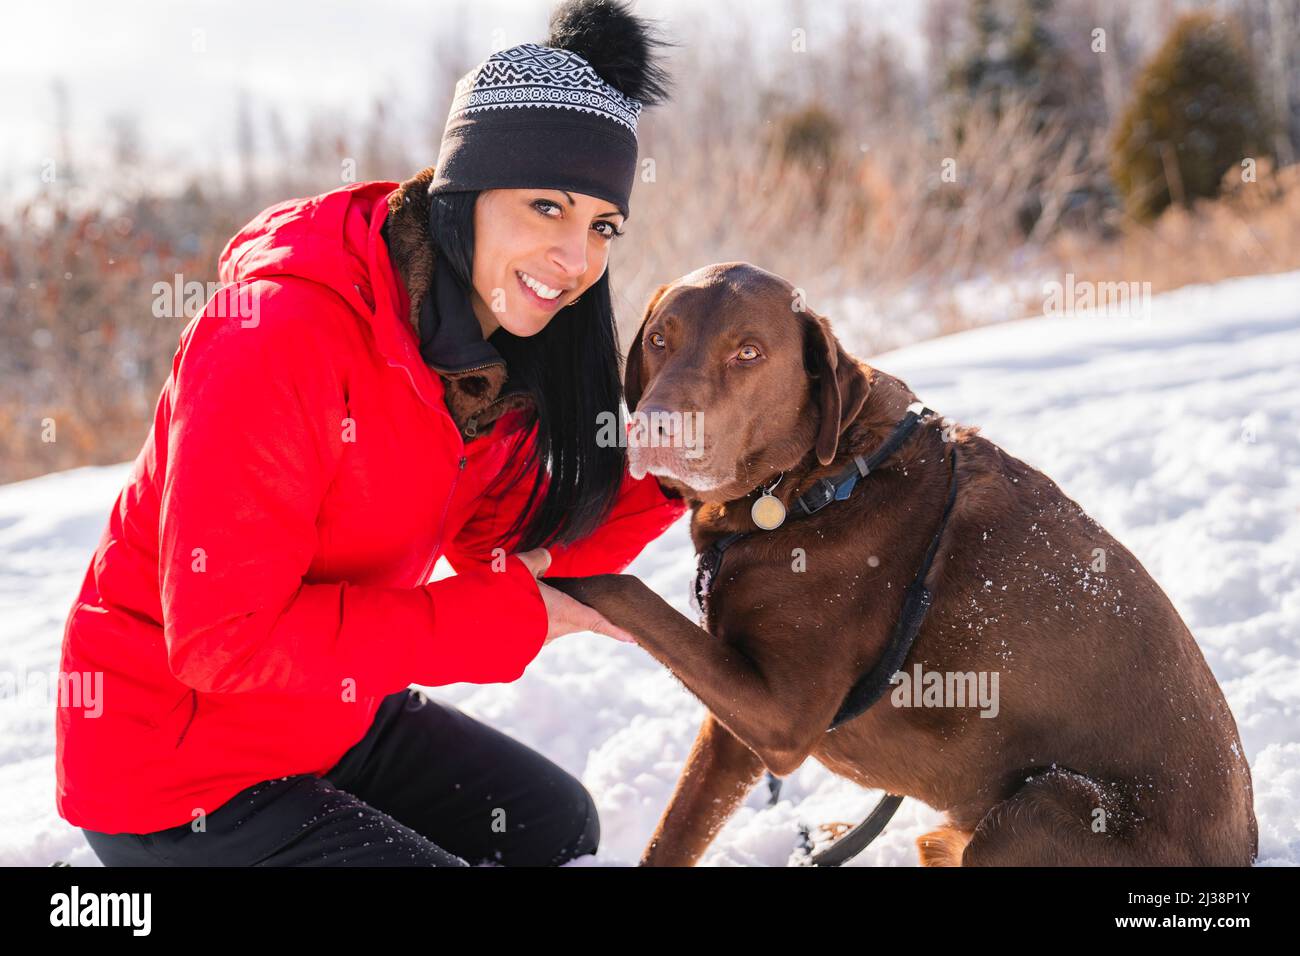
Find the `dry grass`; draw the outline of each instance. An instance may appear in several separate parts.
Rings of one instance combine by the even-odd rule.
[[[1239,170],[1230,171],[1225,181],[1225,192],[1218,200],[1198,202],[1193,208],[1170,207],[1150,226],[1125,219],[1118,239],[1104,243],[1088,233],[1065,233],[1052,244],[1051,255],[1080,279],[1095,281],[1149,281],[1153,292],[1240,276],[1300,269],[1300,164],[1273,171],[1270,164],[1261,161],[1256,183],[1242,183]]]
[[[724,165],[710,152],[683,142],[683,130],[657,128],[644,155],[656,160],[656,179],[636,185],[628,238],[617,248],[610,274],[618,277],[624,340],[635,331],[642,307],[658,284],[712,262],[745,260],[782,275],[807,292],[810,304],[863,293],[886,299],[921,282],[936,289],[1023,259],[1070,220],[1069,200],[1105,176],[1093,143],[1072,136],[1059,121],[1040,126],[1027,103],[1015,103],[998,116],[973,111],[960,142],[950,133],[934,137],[907,125],[885,130],[868,142],[847,144],[846,154],[828,166],[809,168],[782,160],[774,147],[760,139],[730,144]],[[1096,225],[1074,216],[1077,229]],[[951,327],[962,325],[954,313]]]

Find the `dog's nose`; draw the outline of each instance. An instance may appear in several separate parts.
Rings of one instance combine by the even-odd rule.
[[[652,404],[638,409],[638,414],[644,417],[645,437],[650,445],[670,445],[680,432],[682,425],[682,413],[660,404]]]

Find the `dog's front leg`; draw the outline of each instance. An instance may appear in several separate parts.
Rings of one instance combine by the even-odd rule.
[[[709,713],[704,720],[670,800],[640,861],[640,866],[694,866],[764,770],[762,761]]]
[[[776,696],[773,684],[756,663],[732,646],[717,639],[675,610],[638,578],[623,573],[580,577],[543,578],[545,582],[600,612],[607,620],[631,633],[649,653],[671,670],[728,730],[759,757],[776,775],[785,775],[798,768],[809,752],[811,735],[788,724],[794,708]]]

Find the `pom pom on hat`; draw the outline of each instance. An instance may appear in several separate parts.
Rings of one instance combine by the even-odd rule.
[[[554,10],[550,19],[548,38],[545,45],[570,51],[585,59],[601,78],[625,95],[647,106],[659,104],[668,98],[669,91],[669,75],[653,58],[655,49],[672,45],[654,34],[647,22],[631,13],[627,6],[614,0],[567,0]]]

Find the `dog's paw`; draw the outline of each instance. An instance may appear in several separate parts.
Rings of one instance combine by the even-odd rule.
[[[916,840],[922,866],[961,866],[963,854],[971,836],[949,827],[944,827],[923,835]]]

